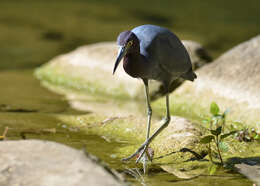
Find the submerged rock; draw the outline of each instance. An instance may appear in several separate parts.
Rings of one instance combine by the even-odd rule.
[[[43,82],[56,85],[79,90],[84,92],[95,94],[100,94],[108,96],[125,98],[126,97],[138,98],[144,96],[143,89],[143,85],[142,81],[129,77],[124,71],[122,67],[118,68],[115,76],[112,75],[112,71],[117,54],[117,46],[115,42],[102,42],[81,47],[67,54],[62,55],[55,58],[45,65],[39,68],[36,72],[37,77],[43,81]],[[210,58],[205,50],[198,43],[191,41],[184,41],[184,44],[191,56],[193,62],[193,66],[199,67],[210,61]],[[160,84],[156,84],[151,90],[152,97],[156,98],[163,94],[164,90],[161,88]],[[183,81],[176,81],[172,88],[175,89]]]
[[[171,95],[171,100],[176,100],[171,103],[175,108],[176,112],[185,112],[190,115],[192,114],[198,116],[208,112],[210,104],[213,101],[217,102],[223,111],[228,108],[232,111],[228,115],[229,119],[245,123],[249,126],[259,128],[260,112],[260,66],[260,36],[258,36],[235,47],[221,56],[213,62],[203,67],[196,71],[198,78],[193,82],[186,82]]]
[[[57,143],[44,141],[32,140],[27,140],[23,141],[6,141],[0,143],[0,186],[15,186],[19,185],[34,186],[78,186],[91,185],[95,186],[104,185],[121,185],[114,175],[109,172],[103,167],[85,156],[84,153],[79,151]]]

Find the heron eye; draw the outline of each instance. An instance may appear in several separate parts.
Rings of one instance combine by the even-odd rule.
[[[133,41],[132,40],[128,42],[128,47],[132,46],[133,45]]]

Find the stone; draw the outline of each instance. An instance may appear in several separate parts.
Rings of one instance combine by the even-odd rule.
[[[228,159],[228,163],[234,166],[235,170],[242,174],[254,182],[255,184],[260,185],[260,157],[258,156],[252,157],[248,156],[250,157],[242,158],[236,157]]]
[[[89,158],[81,151],[53,142],[34,140],[25,140],[21,141],[5,141],[0,143],[0,186],[15,186],[19,185],[34,186],[81,186],[90,185],[94,186],[105,185],[110,186],[121,185],[119,181],[115,178],[116,176],[111,174],[104,168]]]
[[[258,185],[260,185],[260,164],[256,165],[250,165],[243,163],[242,164],[238,164],[234,166],[238,169],[238,173],[239,172],[247,177]]]
[[[184,118],[176,116],[171,116],[171,120],[167,128],[158,136],[157,137],[154,143],[155,145],[164,149],[168,149],[168,151],[164,151],[164,153],[170,153],[173,151],[178,151],[184,148],[194,149],[195,146],[199,146],[200,137],[201,137],[204,131],[203,130],[200,126]],[[158,122],[153,124],[153,128],[158,128],[163,124],[160,122]],[[162,149],[158,148],[157,153],[158,153],[163,150]]]
[[[60,117],[59,120],[64,123],[71,127],[76,126],[82,126],[81,131],[87,134],[93,134],[101,136],[105,139],[109,141],[115,141],[127,144],[117,148],[113,150],[117,157],[121,159],[129,155],[135,151],[145,140],[146,134],[146,124],[147,120],[143,117],[132,116],[116,117],[105,117],[101,118],[98,114],[89,114],[87,115],[83,115],[72,117],[73,116],[64,117]],[[194,154],[187,151],[183,151],[179,152],[179,151],[184,149],[189,149],[194,151],[199,155],[203,154],[205,149],[204,146],[199,143],[201,136],[205,133],[205,129],[199,125],[184,118],[176,116],[171,116],[171,120],[167,128],[160,133],[153,141],[150,146],[154,151],[155,156],[163,156],[170,153],[174,151],[178,152],[178,153],[168,156],[154,160],[162,163],[168,162],[167,157],[169,158],[169,161],[175,161],[173,162],[182,161],[186,158],[187,159],[194,158]],[[153,119],[151,123],[151,129],[150,134],[156,131],[162,124],[162,120]],[[180,155],[184,156],[180,159],[178,158]]]
[[[189,40],[183,40],[182,42],[187,50],[190,56],[192,63],[193,69],[195,70],[199,68],[212,61],[212,58],[207,51],[202,45],[197,42]]]
[[[214,101],[219,105],[222,111],[228,108],[232,111],[228,115],[228,119],[244,123],[251,127],[260,128],[259,122],[260,118],[260,72],[260,35],[258,36],[238,45],[221,56],[213,62],[204,66],[196,71],[198,78],[193,82],[186,82],[172,94],[170,100],[175,100],[171,106],[175,106],[176,112],[185,112],[190,115],[192,113],[198,117],[208,112],[211,102]]]
[[[36,71],[36,76],[44,82],[50,84],[70,88],[89,93],[115,97],[126,98],[124,97],[137,98],[144,97],[144,90],[142,81],[130,77],[126,74],[121,65],[118,69],[115,75],[112,75],[112,71],[117,54],[117,50],[118,48],[115,42],[103,42],[80,47],[70,53],[61,55],[56,57]],[[183,41],[187,49],[191,56],[193,62],[193,66],[199,67],[210,61],[210,58],[205,50],[201,46],[201,45],[193,41]],[[154,88],[151,88],[151,92],[152,98],[156,98],[162,95],[164,90],[162,89],[160,84],[155,84]],[[174,89],[182,82],[176,82],[172,89]]]

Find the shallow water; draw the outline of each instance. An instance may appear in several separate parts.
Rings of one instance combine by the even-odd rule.
[[[59,116],[73,116],[90,114],[93,110],[84,111],[80,111],[73,108],[63,95],[59,95],[48,90],[42,87],[38,81],[33,76],[31,71],[2,71],[0,75],[0,84],[1,88],[0,95],[0,135],[5,127],[9,127],[7,135],[7,140],[24,139],[38,139],[56,141],[78,149],[86,150],[90,153],[94,154],[110,167],[115,169],[124,175],[127,181],[135,185],[147,185],[151,186],[160,185],[223,185],[234,185],[238,186],[247,185],[252,185],[252,182],[239,174],[225,171],[219,171],[214,175],[204,175],[190,179],[181,179],[171,174],[164,171],[157,165],[153,165],[149,171],[149,176],[142,176],[141,166],[130,163],[126,164],[121,162],[120,158],[116,154],[116,149],[129,145],[128,141],[117,141],[93,134],[86,133],[79,128],[70,126],[65,122],[59,119]]]

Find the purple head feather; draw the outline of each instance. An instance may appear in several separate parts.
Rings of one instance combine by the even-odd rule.
[[[123,46],[124,45],[130,40],[138,41],[139,42],[138,38],[136,36],[133,32],[129,31],[123,31],[125,32],[121,32],[118,37],[117,39],[117,43],[119,46]]]

